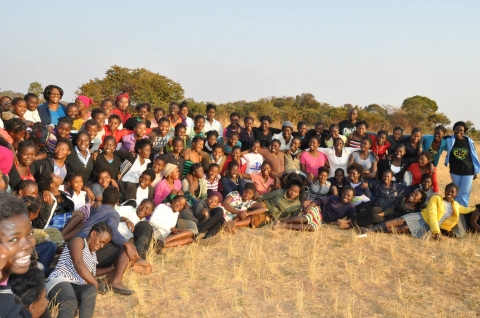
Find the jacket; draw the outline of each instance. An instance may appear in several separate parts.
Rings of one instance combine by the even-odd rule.
[[[474,171],[474,175],[480,173],[480,163],[476,150],[474,143],[472,139],[465,136],[464,136],[468,141],[469,146],[470,148],[473,167]],[[455,143],[455,136],[451,134],[450,138],[447,138],[446,141],[447,145],[446,146],[446,150],[447,152],[445,160],[445,166],[448,166],[449,161],[450,157],[450,154]]]
[[[459,219],[459,214],[467,214],[476,210],[476,207],[465,207],[461,205],[456,201],[452,201],[452,208],[453,212],[451,216],[447,219],[439,226],[438,222],[440,221],[445,212],[445,208],[444,199],[439,195],[433,195],[428,202],[426,208],[421,211],[422,216],[423,218],[429,226],[432,234],[440,234],[440,228],[450,232],[454,226],[458,223]]]
[[[115,182],[117,182],[119,189],[119,190],[123,197],[122,203],[124,203],[130,200],[137,200],[136,195],[138,187],[140,186],[139,183],[134,183],[126,181],[119,180]],[[148,197],[151,201],[152,200],[154,195],[154,190],[152,186],[148,186]],[[142,202],[138,202],[139,205]]]
[[[48,106],[48,102],[45,102],[40,105],[39,105],[37,109],[41,120],[42,125],[47,126],[51,124],[51,115],[50,110]],[[63,108],[63,110],[67,115],[67,111],[66,106],[62,105],[64,104],[59,104],[59,106]]]
[[[91,211],[90,217],[86,223],[77,236],[84,238],[87,238],[92,227],[97,223],[101,222],[105,222],[111,226],[113,235],[111,241],[117,245],[121,247],[127,241],[123,235],[118,231],[118,227],[120,222],[120,216],[118,212],[110,205],[103,204],[97,208],[92,208]]]
[[[442,138],[440,146],[438,152],[434,157],[433,155],[433,162],[435,166],[437,166],[441,155],[443,151],[445,151],[447,147],[447,143],[445,139]],[[425,151],[429,151],[429,150],[434,139],[434,135],[424,135],[423,138],[423,142],[422,149]]]

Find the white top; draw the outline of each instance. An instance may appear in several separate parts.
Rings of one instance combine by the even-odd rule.
[[[140,160],[138,156],[137,157],[134,162],[130,169],[128,171],[121,179],[123,181],[127,181],[135,183],[139,183],[139,178],[142,172],[146,170],[148,165],[150,162],[150,160],[146,158],[143,165],[140,164]]]
[[[0,128],[4,128],[3,120],[0,118]]]
[[[245,173],[248,174],[257,174],[261,172],[261,166],[264,160],[263,156],[260,154],[249,153],[243,156],[246,159],[247,163],[247,167]]]
[[[86,204],[86,192],[84,191],[79,191],[81,192],[77,195],[74,190],[73,193],[71,196],[71,198],[74,203],[74,210],[78,210],[79,209]]]
[[[390,167],[390,168],[392,171],[394,175],[398,173],[400,172],[401,168],[400,166],[396,167],[398,166],[394,166],[393,163]],[[392,180],[392,181],[396,181],[395,175],[394,177],[393,175]]]
[[[215,130],[218,132],[219,136],[223,136],[223,128],[220,122],[215,119],[213,119],[213,123],[211,125],[210,123],[207,119],[206,115],[205,117],[205,122],[204,131],[205,133],[209,131]]]
[[[439,221],[438,224],[441,226],[442,223],[451,216],[452,216],[453,212],[452,205],[450,202],[444,201],[445,208],[445,212]]]
[[[194,127],[194,122],[192,118],[188,117],[187,116],[185,120],[187,128],[190,127]]]
[[[124,217],[128,219],[135,225],[140,221],[139,217],[137,216],[136,209],[130,206],[115,206],[115,210],[119,213],[120,217]],[[126,240],[129,240],[134,237],[133,233],[130,231],[126,223],[127,222],[120,222],[118,227],[118,231],[124,236]]]
[[[31,111],[27,109],[23,117],[24,117],[25,120],[31,121],[35,123],[37,122],[41,122],[41,119],[39,115],[38,110],[32,111]]]
[[[320,148],[320,147],[316,149],[323,153],[327,156],[330,166],[330,170],[329,177],[334,177],[335,175],[335,170],[341,167],[344,171],[345,175],[347,175],[347,168],[349,160],[349,157],[352,152],[358,150],[358,148],[344,147],[342,150],[342,156],[338,158],[335,154],[335,150],[332,148]]]
[[[138,185],[136,195],[137,209],[138,207],[144,199],[148,199],[148,194],[149,190],[148,187],[144,189],[143,189],[139,186]]]
[[[96,139],[102,140],[103,136],[105,136],[105,130],[102,126],[102,131],[98,132],[95,138]]]
[[[280,151],[288,150],[290,149],[290,145],[293,138],[293,136],[291,136],[290,140],[287,144],[284,138],[282,133],[277,133],[279,134],[275,134],[272,136],[272,140],[277,139],[281,142]]]
[[[154,236],[156,241],[159,238],[165,238],[171,233],[170,229],[176,226],[177,221],[179,213],[178,212],[174,212],[170,206],[166,204],[159,204],[155,209],[150,219],[150,222],[154,230]]]

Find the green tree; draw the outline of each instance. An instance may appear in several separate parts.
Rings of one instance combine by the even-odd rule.
[[[102,79],[96,78],[80,86],[75,93],[78,95],[85,95],[90,97],[98,104],[104,99],[109,98],[114,100],[118,94],[129,93],[132,106],[145,102],[149,102],[154,106],[167,107],[169,103],[174,101],[181,102],[184,97],[184,91],[180,84],[166,77],[143,68],[130,69],[115,65],[106,71],[106,76]]]
[[[28,90],[29,93],[33,93],[38,96],[39,102],[40,103],[44,102],[43,94],[44,88],[43,88],[41,83],[35,81],[35,82],[30,83]]]
[[[433,122],[444,118],[434,116],[438,110],[437,102],[426,97],[417,95],[406,99],[403,102],[401,108],[409,119],[412,127],[431,128],[435,123]]]

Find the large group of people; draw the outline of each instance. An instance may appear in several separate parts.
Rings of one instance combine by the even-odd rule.
[[[480,211],[469,203],[472,182],[480,171],[480,164],[473,140],[466,135],[468,128],[464,122],[455,122],[451,136],[441,124],[430,134],[415,127],[408,136],[401,127],[370,133],[368,124],[358,118],[358,109],[352,108],[345,120],[327,127],[319,122],[310,130],[305,122],[284,121],[279,129],[271,127],[272,119],[266,115],[259,117],[260,125],[254,128],[255,118],[230,113],[230,123],[225,128],[216,118],[216,105],[208,104],[204,113],[191,117],[187,102],[170,103],[168,111],[143,102],[131,108],[129,95],[123,92],[113,100],[94,101],[86,96],[77,96],[74,103],[62,105],[63,90],[55,85],[48,85],[43,92],[44,103],[39,105],[39,96],[29,93],[22,98],[1,97],[0,145],[0,317],[49,317],[48,302],[58,306],[58,317],[93,317],[97,294],[112,292],[127,296],[133,293],[122,281],[127,268],[148,276],[155,268],[145,259],[149,250],[160,253],[166,249],[193,243],[208,247],[221,241],[220,231],[233,234],[241,227],[319,231],[325,223],[361,232],[407,233],[417,238],[440,240],[445,236],[460,238],[468,231],[480,231]],[[444,150],[452,181],[443,189],[438,188],[437,165]]]

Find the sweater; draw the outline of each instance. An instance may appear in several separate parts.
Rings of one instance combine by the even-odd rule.
[[[411,185],[417,185],[421,183],[422,175],[419,164],[415,162],[416,163],[412,163],[408,169],[409,173],[411,171],[412,179]],[[426,173],[431,175],[432,179],[432,183],[433,191],[438,194],[439,190],[438,178],[437,175],[436,169],[434,166],[433,172],[429,170],[426,170]]]
[[[90,178],[91,174],[93,170],[93,161],[91,155],[88,160],[87,165],[85,165],[81,162],[76,153],[74,149],[69,156],[68,154],[66,163],[67,169],[67,173],[68,173],[76,171],[82,174],[82,179],[83,177],[84,185]]]
[[[354,204],[350,202],[345,204],[343,203],[341,198],[337,196],[333,195],[331,196],[317,199],[313,201],[320,209],[322,217],[322,222],[326,223],[330,222],[334,222],[345,217],[346,216],[349,220],[354,216],[355,212],[355,208]]]
[[[426,208],[421,211],[422,216],[425,221],[429,226],[432,234],[440,234],[440,229],[443,229],[447,231],[451,231],[454,226],[458,223],[459,219],[459,214],[467,214],[476,210],[476,207],[465,207],[461,205],[456,201],[452,201],[452,215],[448,218],[440,225],[438,223],[442,218],[442,217],[445,212],[445,206],[443,197],[439,195],[433,195],[428,202]]]
[[[103,204],[97,208],[92,207],[90,216],[88,220],[77,236],[83,238],[87,238],[92,227],[97,223],[101,222],[105,222],[111,226],[113,235],[112,236],[112,242],[121,247],[127,241],[123,235],[118,231],[118,227],[120,222],[120,216],[118,212],[112,206]]]
[[[137,190],[140,185],[138,184],[140,183],[134,183],[126,181],[118,180],[117,182],[119,189],[119,190],[123,197],[122,203],[124,203],[127,201],[131,200],[135,200],[136,201]],[[148,199],[152,200],[154,195],[154,190],[152,186],[148,186]],[[141,203],[142,202],[137,202],[137,204],[135,207]]]
[[[264,195],[259,199],[258,198],[257,202],[263,202],[268,210],[272,215],[275,220],[282,219],[288,217],[293,214],[300,211],[301,205],[300,201],[298,197],[293,200],[286,198],[286,189],[278,189]]]

